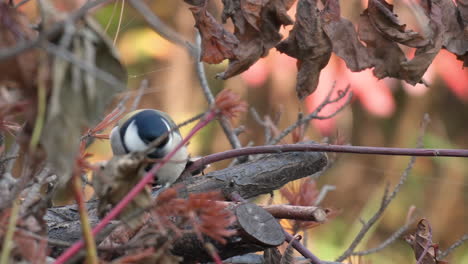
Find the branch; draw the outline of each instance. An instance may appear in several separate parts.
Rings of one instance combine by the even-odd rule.
[[[383,214],[386,209],[396,196],[400,190],[401,186],[405,183],[413,167],[416,160],[416,156],[412,156],[398,183],[390,194],[388,194],[388,186],[386,187],[379,209],[375,213],[368,221],[364,223],[360,231],[350,245],[346,251],[336,260],[340,262],[352,255],[355,249],[370,229],[379,219]],[[425,114],[422,121],[421,126],[421,131],[417,141],[417,146],[422,148],[422,139],[429,121],[429,115]]]
[[[43,41],[56,37],[64,28],[66,24],[75,22],[77,20],[87,15],[88,11],[93,8],[107,2],[111,0],[96,0],[94,1],[89,1],[75,12],[69,15],[62,21],[55,23],[51,28],[40,33],[38,37],[34,40],[22,43],[10,48],[0,50],[0,61],[15,56],[20,53],[24,52],[28,50],[36,47]]]
[[[331,97],[335,88],[335,84],[334,83],[329,92],[325,98],[319,106],[311,113],[304,118],[300,119],[295,123],[284,130],[276,137],[267,143],[272,145],[276,144],[289,134],[295,129],[301,125],[306,123],[314,119],[320,119],[318,120],[328,119],[334,116],[344,109],[351,101],[353,94],[350,90],[350,86],[348,85],[345,90],[339,90],[337,98],[331,99]],[[325,106],[335,103],[339,101],[345,97],[347,95],[347,98],[343,105],[340,106],[336,111],[331,114],[327,116],[319,116],[319,114]]]
[[[468,157],[468,149],[429,149],[407,148],[372,147],[360,146],[338,145],[312,143],[307,144],[296,144],[272,145],[249,147],[245,147],[238,149],[230,150],[209,155],[206,156],[195,161],[188,169],[191,171],[199,169],[209,164],[223,160],[247,155],[275,153],[288,152],[315,151],[326,152],[349,153],[361,154],[384,155],[415,156],[438,157]]]
[[[196,48],[197,55],[196,60],[197,58],[196,67],[197,75],[202,89],[206,99],[208,101],[209,105],[213,105],[215,103],[215,99],[207,81],[203,62],[201,60],[201,37],[199,32],[197,30],[196,42],[197,40],[197,50]],[[233,149],[237,149],[242,147],[239,139],[236,134],[235,134],[229,121],[226,117],[222,116],[218,119],[221,126]],[[241,163],[247,161],[247,157],[241,157],[240,161]]]
[[[190,193],[220,190],[224,193],[238,192],[245,198],[251,198],[265,193],[269,193],[281,187],[288,182],[300,178],[302,178],[321,170],[325,166],[327,160],[325,154],[314,152],[300,152],[298,153],[283,153],[268,155],[257,161],[253,162],[249,162],[219,171],[211,172],[203,176],[193,177],[180,182],[187,186],[181,189],[181,195]],[[81,238],[81,232],[79,220],[79,216],[76,210],[76,205],[49,208],[44,218],[47,223],[48,229],[48,237],[55,241],[59,240],[67,242],[74,242]],[[90,221],[92,225],[96,225],[98,221],[96,209],[98,203],[95,201],[86,203],[90,216]],[[279,211],[281,207],[290,209],[290,215],[300,215],[296,212],[292,212],[297,208],[284,205],[278,205],[265,210]],[[312,215],[306,220],[312,220],[317,217]],[[57,248],[52,250],[57,254]],[[304,207],[296,207],[302,210]]]
[[[468,234],[465,234],[458,240],[454,243],[447,249],[439,254],[437,259],[440,260],[444,259],[446,257],[453,251],[457,248],[464,244],[467,240],[468,242]]]
[[[156,32],[164,38],[171,42],[172,42],[186,49],[192,57],[197,58],[197,48],[193,44],[188,41],[183,39],[180,35],[167,26],[156,16],[152,13],[150,8],[144,2],[140,0],[129,0],[130,4],[141,14],[146,21],[153,29]]]

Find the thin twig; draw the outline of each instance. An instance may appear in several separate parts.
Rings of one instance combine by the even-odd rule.
[[[208,101],[209,105],[213,105],[215,103],[215,99],[207,80],[204,65],[201,59],[201,37],[199,32],[197,31],[196,39],[197,47],[196,51],[197,55],[196,69],[198,78],[202,89],[206,99]],[[232,147],[232,148],[237,149],[242,147],[239,139],[235,133],[229,121],[225,116],[221,116],[218,120],[222,128]],[[249,156],[245,156],[238,159],[240,163],[247,161],[248,157]]]
[[[375,253],[384,249],[394,242],[404,233],[409,229],[414,221],[411,221],[406,223],[396,231],[389,237],[384,241],[376,247],[362,251],[357,251],[352,253],[351,255],[354,256],[363,256]]]
[[[115,15],[116,10],[117,6],[117,3],[114,3],[112,10],[111,15],[104,29],[104,33],[107,33],[108,30]]]
[[[448,248],[444,251],[439,254],[437,259],[440,260],[444,259],[446,257],[453,251],[457,248],[464,244],[467,240],[468,242],[468,234],[465,234],[458,240],[454,243]]]
[[[324,185],[321,189],[319,194],[316,199],[314,203],[315,206],[318,206],[324,199],[328,193],[328,192],[336,190],[336,186],[332,185]]]
[[[126,89],[126,85],[119,80],[111,74],[97,67],[86,61],[82,60],[78,58],[72,53],[65,49],[61,48],[61,47],[49,42],[42,45],[41,46],[43,49],[52,54],[70,62],[75,66],[83,70],[87,73],[107,83],[118,87],[123,90]]]
[[[298,241],[294,239],[294,237],[285,230],[283,229],[286,239],[286,241],[290,242],[296,250],[306,258],[310,260],[312,264],[320,264],[322,263],[320,259],[319,259],[302,244]],[[246,202],[246,200],[240,196],[240,194],[236,192],[230,193],[230,197],[232,201],[241,202]]]
[[[286,152],[304,152],[309,151],[326,152],[349,153],[361,154],[382,155],[413,156],[438,157],[468,157],[468,149],[428,149],[406,148],[371,147],[359,146],[333,145],[321,144],[293,144],[245,147],[239,149],[235,149],[208,155],[197,160],[189,167],[189,170],[194,170],[199,169],[206,165],[223,160],[234,158],[245,155],[264,154],[268,154]]]
[[[286,231],[284,229],[285,238],[286,236],[286,241],[292,244],[295,249],[302,255],[306,258],[310,260],[310,263],[315,264],[322,264],[322,261],[309,250],[301,243],[298,240],[294,239],[294,237]]]
[[[3,49],[0,49],[0,61],[14,56],[27,50],[37,47],[41,42],[50,38],[53,38],[63,30],[65,24],[73,22],[87,15],[89,10],[98,6],[112,0],[97,0],[93,1],[89,1],[75,12],[70,14],[65,19],[54,24],[51,28],[40,33],[36,39],[22,43],[18,43],[16,46]]]
[[[138,0],[129,0],[130,4],[141,14],[146,21],[153,29],[155,31],[164,38],[170,41],[187,49],[190,55],[195,58],[197,57],[197,49],[194,45],[180,37],[180,35],[174,31],[169,27],[162,22],[159,18],[152,13],[150,8],[142,1]]]
[[[413,167],[416,160],[416,156],[412,156],[400,179],[398,183],[390,194],[388,194],[388,186],[385,190],[380,207],[368,221],[363,223],[363,226],[350,245],[336,261],[340,262],[352,255],[355,249],[365,236],[373,225],[379,220],[388,206],[393,200],[396,196],[400,190],[401,186],[405,183]],[[420,130],[421,130],[420,134],[417,141],[417,145],[420,149],[422,146],[422,139],[429,121],[429,118],[427,114],[425,114],[422,121]]]
[[[29,2],[30,1],[32,0],[23,0],[21,1],[14,6],[14,8],[17,8]]]
[[[131,111],[135,111],[138,107],[145,92],[149,86],[149,83],[147,79],[143,79],[138,90],[131,107],[130,109],[130,113]]]
[[[350,86],[348,85],[345,90],[340,90],[337,97],[333,99],[331,97],[335,88],[335,84],[333,84],[329,92],[325,98],[319,106],[311,113],[305,117],[299,120],[284,130],[276,137],[267,143],[272,145],[276,144],[289,134],[295,129],[301,125],[306,123],[314,119],[320,119],[318,120],[328,119],[334,116],[344,109],[351,101],[353,94],[350,90]],[[343,105],[342,105],[336,110],[333,113],[326,116],[319,116],[319,114],[325,106],[334,103],[338,102],[346,96],[349,96],[346,100]]]
[[[115,36],[113,41],[113,45],[115,46],[118,38],[122,21],[125,5],[125,0],[121,0],[122,3],[121,6],[120,14],[117,27]]]

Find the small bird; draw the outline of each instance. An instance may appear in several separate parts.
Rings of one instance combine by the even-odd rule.
[[[133,152],[143,151],[147,150],[150,143],[169,132],[169,134],[159,145],[155,147],[155,150],[148,154],[148,158],[158,159],[162,159],[168,154],[183,140],[181,135],[174,122],[169,115],[161,111],[153,109],[141,109],[129,113],[121,119],[111,131],[110,139],[112,150],[114,155],[124,155]],[[175,182],[179,177],[185,168],[189,158],[186,146],[182,146],[170,160],[156,173],[157,177],[157,184],[168,186]]]

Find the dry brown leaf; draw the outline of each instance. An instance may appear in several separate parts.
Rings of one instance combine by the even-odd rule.
[[[412,30],[406,30],[406,25],[400,22],[396,14],[393,13],[393,5],[389,4],[384,0],[369,0],[368,9],[367,8],[370,21],[375,28],[385,37],[396,42],[412,47],[416,47],[416,48],[425,46],[429,44],[430,40],[425,38],[418,33]]]
[[[373,71],[375,76],[380,79],[390,76],[391,77],[396,77],[400,75],[401,63],[405,62],[406,58],[403,52],[396,43],[383,37],[372,24],[369,18],[369,15],[367,9],[361,15],[359,21],[358,34],[360,39],[365,42],[370,56],[372,57],[375,67]]]
[[[288,38],[277,45],[277,49],[281,52],[298,59],[298,71],[296,88],[296,92],[299,99],[303,99],[310,94],[317,88],[320,72],[327,64],[331,55],[332,47],[330,41],[322,29],[320,20],[319,11],[316,6],[316,1],[312,0],[300,0],[297,5],[296,20],[293,29],[291,30]]]
[[[112,208],[140,181],[143,176],[146,165],[144,153],[132,153],[121,156],[115,156],[97,171],[93,176],[93,187],[96,195],[99,199],[98,208],[98,213],[101,218]],[[135,197],[119,216],[120,219],[124,219],[139,209],[143,209],[148,208],[152,201],[149,187],[146,187]],[[142,218],[138,216],[131,219],[126,222],[133,230],[142,223]]]
[[[236,59],[235,51],[239,42],[233,34],[224,29],[206,9],[206,3],[205,5],[189,8],[192,12],[196,22],[195,26],[198,28],[202,39],[201,56],[201,61],[214,64],[220,63],[225,59]]]
[[[286,12],[291,6],[294,1],[288,0],[223,0],[224,7],[222,17],[223,23],[229,18],[233,21],[235,29],[234,34],[240,42],[235,52],[237,57],[229,60],[229,65],[225,72],[219,74],[218,77],[225,79],[241,73],[246,70],[251,66],[259,59],[267,55],[269,50],[277,44],[282,38],[278,31],[282,25],[289,25],[293,23],[291,19]]]
[[[464,0],[464,2],[459,0],[458,3],[458,8],[452,0],[440,0],[441,15],[443,19],[443,25],[445,29],[443,36],[443,47],[456,55],[458,59],[464,62],[464,67],[468,67],[468,1]]]
[[[430,224],[426,219],[423,219],[418,222],[416,232],[412,235],[406,236],[406,241],[410,244],[413,249],[415,256],[416,260],[419,260],[424,253],[422,260],[418,263],[425,264],[440,264],[447,263],[444,261],[437,261],[437,255],[436,249],[437,245],[433,244],[432,239],[432,230]]]
[[[126,70],[120,62],[116,51],[111,42],[102,32],[97,24],[87,17],[80,23],[64,31],[55,44],[60,46],[52,48],[70,54],[67,58],[60,56],[51,56],[51,71],[52,87],[50,97],[47,106],[46,122],[40,140],[47,153],[47,158],[54,166],[59,176],[60,186],[64,186],[70,177],[79,148],[79,141],[83,128],[92,127],[102,118],[105,110],[115,94],[125,88],[127,77]],[[116,81],[112,84],[96,76],[102,76],[95,69],[105,72]],[[72,58],[88,66],[87,70],[77,66],[75,62],[68,58]]]
[[[414,58],[407,62],[403,62],[400,74],[395,77],[401,79],[413,85],[414,85],[420,82],[422,77],[432,62],[435,57],[439,52],[443,44],[445,19],[442,12],[443,11],[442,6],[444,1],[452,1],[450,0],[444,0],[439,2],[435,1],[431,2],[430,9],[428,15],[430,19],[429,26],[433,33],[431,41],[425,46],[417,49]]]
[[[353,24],[349,20],[345,19],[340,16],[340,6],[338,0],[328,0],[320,15],[322,23],[322,27],[332,44],[334,53],[343,59],[350,70],[355,72],[363,70],[367,68],[373,67],[373,63],[371,57],[370,57],[366,48],[359,40]]]
[[[35,95],[34,85],[37,80],[37,72],[39,59],[37,50],[32,49],[7,59],[0,61],[0,84],[6,84],[11,86],[15,86],[23,90],[27,96]],[[6,1],[1,1],[0,6],[0,49],[5,50],[14,47],[20,43],[29,41],[35,38],[37,34],[30,27],[28,19],[16,8],[12,8]]]

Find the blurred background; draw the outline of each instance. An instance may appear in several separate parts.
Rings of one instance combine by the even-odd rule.
[[[454,55],[442,50],[424,76],[430,87],[422,85],[412,86],[395,79],[377,80],[369,70],[357,73],[350,72],[339,57],[332,56],[328,66],[322,71],[318,90],[302,102],[297,99],[295,93],[296,61],[271,49],[268,56],[260,60],[246,72],[226,81],[216,80],[215,75],[226,69],[227,61],[217,65],[206,65],[207,77],[214,94],[223,89],[232,89],[262,116],[269,115],[273,120],[279,116],[278,129],[283,129],[296,121],[299,112],[311,113],[336,81],[336,89],[343,89],[349,84],[355,96],[351,104],[333,119],[311,122],[307,135],[308,139],[322,141],[325,137],[332,143],[368,146],[403,147],[415,147],[423,114],[429,113],[431,120],[424,138],[425,148],[468,148],[468,69],[462,69],[462,62],[456,60]],[[194,70],[194,61],[184,49],[167,41],[150,29],[139,14],[123,0],[112,2],[93,11],[93,15],[115,43],[128,70],[128,91],[114,99],[116,103],[127,94],[134,97],[142,80],[147,79],[150,84],[140,104],[140,108],[156,108],[167,112],[179,123],[207,109],[207,105]],[[396,185],[410,157],[402,157],[344,154],[329,154],[336,162],[317,180],[317,189],[326,184],[337,186],[336,190],[328,194],[322,205],[340,211],[334,219],[308,231],[308,247],[322,259],[333,260],[346,249],[361,227],[360,219],[366,220],[378,209],[386,183]],[[407,182],[376,226],[357,249],[367,249],[379,244],[405,223],[409,207],[414,205],[418,215],[429,220],[433,230],[433,239],[443,250],[468,231],[468,161],[461,158],[418,158]],[[193,41],[195,36],[194,21],[188,5],[181,1],[146,1],[154,13],[168,25],[187,39]],[[218,124],[214,122],[202,131],[190,142],[189,149],[193,156],[200,156],[230,149],[230,145]],[[358,260],[353,263],[415,263],[414,254],[403,238],[382,251]],[[234,120],[234,127],[245,126],[245,131],[239,136],[243,144],[263,145],[264,141],[264,129],[248,112]],[[342,15],[355,23],[368,1],[349,0],[341,1]],[[108,141],[99,141],[90,147],[94,161],[107,160],[111,155]],[[405,1],[394,1],[395,11],[410,28],[418,30]],[[464,245],[453,253],[449,259],[454,263],[468,263],[468,245]],[[81,0],[56,0],[56,5],[63,11],[75,9],[87,1]],[[209,11],[220,20],[222,2],[209,0]],[[21,8],[34,19],[36,11],[35,1],[31,1]],[[221,162],[209,169],[221,169],[230,162]],[[323,109],[325,114],[333,112],[336,106]],[[415,52],[411,49],[405,49],[409,58]],[[291,27],[280,30],[286,37]],[[281,143],[292,143],[291,135]],[[189,131],[189,126],[182,129],[183,135]],[[289,12],[293,18],[295,6]]]

